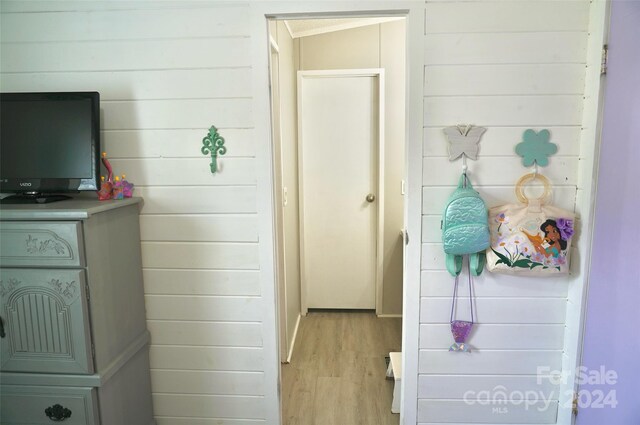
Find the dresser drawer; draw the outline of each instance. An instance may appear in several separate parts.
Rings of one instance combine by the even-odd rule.
[[[1,221],[0,226],[0,266],[7,266],[80,267],[84,266],[83,240],[81,223],[77,221],[71,222],[35,222]]]
[[[97,398],[94,388],[76,387],[33,386],[11,385],[1,385],[0,390],[0,403],[2,407],[0,411],[0,425],[24,425],[45,424],[59,422],[69,425],[98,425],[97,412]],[[63,414],[62,420],[56,420],[56,414]],[[54,417],[50,419],[47,415],[48,408],[51,408],[48,414]],[[56,404],[63,407],[55,409]],[[70,413],[68,418],[63,417]],[[69,409],[62,413],[63,409]]]

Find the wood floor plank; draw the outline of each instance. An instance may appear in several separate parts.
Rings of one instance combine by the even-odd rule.
[[[390,412],[394,382],[386,379],[386,369],[385,356],[392,351],[401,351],[401,318],[377,318],[373,312],[311,312],[301,319],[297,340],[291,362],[282,366],[283,414],[283,425],[398,425],[399,415]]]
[[[340,388],[342,379],[338,377],[322,377],[318,376],[316,383],[316,395],[313,409],[311,412],[313,421],[313,425],[332,425],[340,423],[342,418],[337,407],[344,403],[340,396]]]
[[[301,369],[287,365],[283,365],[283,406],[288,406],[283,411],[283,423],[289,425],[313,425],[313,416],[309,414],[315,408],[317,372],[315,369]]]

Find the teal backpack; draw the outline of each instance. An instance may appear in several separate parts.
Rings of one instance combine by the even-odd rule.
[[[475,276],[480,275],[485,263],[484,251],[490,246],[490,238],[488,222],[488,212],[485,205],[478,192],[474,190],[465,173],[460,178],[457,189],[451,194],[444,210],[441,224],[443,245],[446,256],[446,268],[453,276],[457,276],[461,272],[463,255],[469,255],[470,272]]]

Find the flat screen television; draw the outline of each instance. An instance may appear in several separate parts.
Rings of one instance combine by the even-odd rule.
[[[2,203],[36,202],[43,203],[70,198],[59,193],[97,190],[99,185],[100,137],[100,109],[98,92],[42,92],[38,93],[0,93],[0,193],[16,193],[17,195],[2,199]]]

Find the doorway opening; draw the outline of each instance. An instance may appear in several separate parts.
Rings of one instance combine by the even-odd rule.
[[[389,355],[401,351],[402,315],[405,234],[404,229],[406,22],[403,16],[377,17],[370,18],[269,20],[271,105],[276,262],[281,370],[282,424],[325,423],[329,424],[362,423],[399,424],[400,355]],[[395,358],[395,367],[389,367],[390,358]]]

